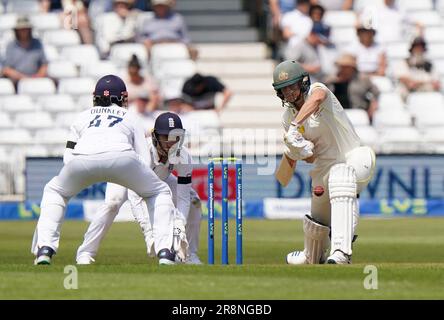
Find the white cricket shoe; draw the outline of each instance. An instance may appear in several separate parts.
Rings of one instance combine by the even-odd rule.
[[[81,256],[77,257],[77,265],[89,265],[94,263],[95,261],[96,260],[89,255],[87,254],[82,254]]]
[[[287,264],[298,265],[305,264],[309,264],[305,251],[294,251],[288,254],[287,253],[286,260]],[[326,254],[323,254],[319,262],[319,264],[325,264],[326,260]]]
[[[308,264],[308,261],[304,251],[294,251],[288,254],[287,253],[286,260],[287,264],[297,265]]]
[[[334,253],[327,258],[327,264],[351,264],[351,256],[348,255],[344,253],[340,250],[335,250]]]
[[[190,253],[190,254],[187,258],[185,262],[185,264],[196,265],[202,265],[202,263],[197,254],[193,253]]]

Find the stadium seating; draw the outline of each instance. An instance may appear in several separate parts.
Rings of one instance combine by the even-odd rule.
[[[69,94],[73,96],[78,96],[84,94],[91,94],[94,89],[96,82],[94,79],[85,77],[86,78],[62,79],[60,80],[58,90],[59,93],[64,93]]]
[[[435,127],[439,127],[444,128],[444,108],[442,108],[442,109],[438,111],[438,110],[431,112],[418,112],[415,116],[415,125],[418,129],[422,129],[424,130],[429,129]]]
[[[1,109],[6,112],[15,113],[27,111],[35,111],[38,109],[38,105],[34,103],[33,102],[30,96],[24,95],[10,95],[12,96],[7,96],[3,97],[0,101]]]
[[[391,127],[387,128],[380,136],[381,142],[379,146],[380,151],[388,153],[404,152],[411,153],[415,153],[425,151],[426,146],[424,145],[422,137],[420,133],[416,128],[412,127],[401,127]]]
[[[126,43],[122,44],[116,44],[111,47],[110,56],[110,60],[114,63],[119,67],[126,67],[132,55],[135,54],[139,60],[142,65],[146,65],[148,62],[148,57],[146,49],[144,45],[139,43]]]
[[[59,30],[49,30],[43,33],[43,37],[42,39],[44,44],[52,45],[58,48],[61,48],[67,46],[79,45],[81,42],[79,34],[74,30],[61,29]]]
[[[381,130],[388,128],[403,127],[407,127],[412,125],[412,119],[410,114],[406,111],[398,110],[394,109],[394,110],[379,111],[375,112],[373,119],[373,124],[376,129]]]
[[[44,52],[46,57],[49,62],[54,61],[56,61],[60,59],[60,56],[58,51],[56,47],[52,45],[44,44],[43,49],[44,47]]]
[[[155,44],[151,49],[151,63],[157,63],[161,62],[165,60],[181,60],[189,58],[189,53],[187,48],[185,44],[181,43],[164,43],[160,44]]]
[[[379,135],[377,131],[374,127],[370,126],[356,126],[355,129],[363,144],[367,145],[373,148],[375,152],[379,152],[379,145],[380,147],[379,139]]]
[[[86,65],[82,66],[80,73],[80,76],[85,77],[90,77],[96,79],[98,79],[103,76],[110,74],[114,74],[118,73],[118,69],[116,65],[110,61],[106,61],[102,60],[103,61],[97,61],[90,65]]]
[[[222,2],[212,1],[204,4],[220,10],[220,15],[207,15],[200,11],[202,4],[197,1],[178,1],[177,8],[185,13],[185,19],[195,28],[190,35],[201,42],[194,43],[199,53],[197,61],[190,61],[187,47],[183,44],[172,43],[158,44],[153,47],[149,59],[145,46],[140,43],[126,43],[112,45],[109,57],[100,56],[96,46],[82,44],[78,31],[64,29],[58,12],[45,14],[38,12],[37,1],[25,0],[21,1],[9,1],[5,8],[0,0],[0,57],[4,55],[7,43],[14,39],[14,28],[18,14],[29,13],[34,27],[34,32],[43,42],[46,56],[49,61],[48,70],[48,79],[26,79],[19,82],[16,91],[13,83],[9,79],[0,78],[0,158],[10,163],[18,163],[11,175],[0,176],[0,183],[14,175],[15,192],[23,192],[23,160],[25,155],[62,155],[68,129],[78,112],[91,106],[93,89],[97,79],[106,74],[125,75],[128,62],[133,53],[137,55],[145,71],[150,71],[158,82],[163,100],[179,97],[184,81],[195,72],[218,77],[234,94],[226,108],[219,114],[213,111],[203,111],[187,113],[182,116],[189,133],[209,138],[225,138],[224,129],[270,129],[279,132],[275,147],[281,152],[281,119],[283,108],[271,85],[275,62],[270,59],[267,45],[262,42],[243,42],[239,39],[258,38],[258,30],[237,29],[235,33],[227,27],[232,22],[249,24],[248,15],[239,14],[234,17],[226,17]],[[396,89],[397,83],[393,75],[398,62],[408,57],[411,38],[407,37],[386,44],[389,68],[386,77],[372,77],[372,82],[380,89],[379,106],[371,126],[365,110],[346,110],[363,142],[380,152],[444,152],[443,124],[444,114],[443,84],[441,93],[413,93],[404,101]],[[424,35],[428,45],[428,55],[444,83],[444,0],[398,0],[399,7],[407,12],[409,19],[420,22],[425,26]],[[334,60],[344,47],[357,40],[356,31],[356,14],[366,6],[381,4],[383,0],[355,0],[353,11],[326,11],[325,22],[331,26],[331,39],[336,47],[321,51],[322,68],[329,73],[335,72]],[[262,137],[258,135],[259,145],[235,146],[225,141],[220,142],[219,149],[229,148],[229,152],[239,151],[238,146],[246,156],[267,151]],[[202,155],[215,148],[211,141],[206,141],[204,137],[191,151],[194,155]],[[92,12],[106,2],[99,0],[91,4],[92,29],[96,30],[107,14],[96,16]],[[141,30],[145,21],[153,17],[153,12],[139,12],[136,29]],[[234,10],[241,10],[238,0],[223,4]],[[242,135],[233,137],[237,144],[242,144]],[[1,150],[9,156],[3,159]]]
[[[37,1],[31,0],[21,0],[19,1],[7,1],[6,4],[6,9],[8,12],[12,12],[22,14],[33,14],[38,12],[39,10],[39,5]]]
[[[444,42],[444,34],[442,28],[443,27],[429,27],[424,29],[424,37],[427,43],[440,43]]]
[[[61,50],[61,59],[67,60],[74,63],[76,66],[81,67],[94,66],[99,60],[99,55],[98,51],[96,47],[92,45],[76,45],[72,46],[64,47]]]
[[[15,90],[14,85],[12,81],[6,78],[0,78],[0,96],[7,95],[11,95],[15,94]]]
[[[412,11],[408,13],[408,17],[413,21],[420,22],[423,26],[428,27],[436,27],[441,26],[442,22],[441,20],[441,16],[437,12],[433,11]],[[417,2],[423,2],[421,1],[423,0],[419,1]]]
[[[40,13],[38,14],[34,14],[30,17],[33,28],[34,28],[39,32],[50,30],[54,30],[59,29],[62,27],[61,20],[59,14],[55,13]]]
[[[401,97],[398,93],[394,92],[388,93],[390,92],[384,93],[385,92],[381,93],[378,99],[378,110],[381,111],[402,110],[400,111],[405,110],[405,104],[402,99]]]
[[[1,15],[0,24],[0,33],[4,32],[8,30],[12,30],[16,24],[17,16],[15,13],[6,13]]]
[[[68,139],[69,131],[65,129],[44,129],[42,130],[38,130],[35,135],[35,142],[44,145],[64,145]]]
[[[433,10],[433,4],[432,0],[423,0],[419,1],[415,0],[398,0],[398,6],[402,8],[407,11],[428,11]]]
[[[382,76],[372,76],[371,78],[371,82],[376,86],[381,93],[387,93],[392,92],[394,91],[394,87],[392,82],[390,78]]]
[[[11,128],[14,126],[11,118],[9,114],[4,112],[0,112],[0,129],[4,129]]]
[[[56,91],[56,87],[54,83],[51,79],[47,78],[27,78],[19,81],[17,90],[18,94],[26,95],[35,96],[46,94],[54,94]]]
[[[0,145],[11,145],[11,146],[23,144],[28,144],[32,141],[32,137],[28,130],[24,129],[12,129],[8,130],[1,130],[0,135]]]
[[[52,113],[76,111],[77,107],[74,101],[70,95],[64,94],[55,94],[53,95],[46,95],[38,97],[37,102],[41,107],[43,111],[51,112]]]
[[[74,63],[69,61],[53,61],[48,63],[48,76],[55,79],[72,78],[76,78],[78,75],[78,69]]]
[[[156,66],[153,70],[153,74],[156,78],[160,79],[181,78],[188,78],[195,74],[196,70],[196,66],[193,60],[187,59],[181,60],[173,60],[168,62],[164,61]]]
[[[50,114],[45,112],[39,112],[21,113],[16,116],[15,121],[18,127],[28,129],[28,130],[33,129],[45,129],[53,127],[53,122]]]
[[[368,115],[366,111],[361,109],[346,109],[346,111],[347,115],[352,123],[355,127],[360,126],[369,126],[370,124]]]
[[[356,26],[357,20],[357,16],[355,12],[353,11],[326,11],[325,15],[324,16],[324,21],[325,23],[333,28],[353,28]]]

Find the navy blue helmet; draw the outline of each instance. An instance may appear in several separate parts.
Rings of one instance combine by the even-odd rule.
[[[168,135],[172,130],[177,129],[183,129],[182,123],[180,118],[177,114],[170,112],[165,112],[158,116],[155,121],[154,130],[156,134],[161,135]]]
[[[126,86],[123,80],[117,76],[113,75],[106,75],[99,79],[97,83],[93,94],[94,98],[93,97],[94,106],[109,106],[114,103],[122,107],[127,107],[128,103],[128,95],[127,91]]]
[[[180,152],[184,139],[185,130],[183,128],[182,122],[180,118],[177,114],[170,112],[165,112],[158,116],[156,119],[154,127],[152,131],[152,138],[153,144],[161,155],[169,156],[174,155],[179,158]],[[168,136],[168,141],[175,142],[174,146],[165,149],[158,140],[160,135],[164,136]]]

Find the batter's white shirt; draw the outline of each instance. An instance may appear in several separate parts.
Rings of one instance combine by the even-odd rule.
[[[146,143],[144,128],[137,117],[126,109],[113,104],[112,106],[106,107],[102,107],[96,106],[82,112],[75,121],[71,127],[68,141],[77,142],[74,148],[71,152],[72,155],[91,155],[109,152],[115,152],[135,150],[142,158],[147,159],[148,149]]]
[[[308,117],[303,123],[301,129],[303,137],[314,144],[314,155],[316,158],[315,164],[320,165],[326,163],[332,163],[345,162],[345,154],[355,148],[360,146],[360,140],[340,103],[331,91],[323,83],[313,83],[310,87],[307,98],[311,95],[316,88],[321,88],[327,92],[327,97],[320,106],[319,111]],[[283,117],[283,124],[285,131],[288,131],[290,124],[295,118],[298,112],[295,108],[286,108]]]

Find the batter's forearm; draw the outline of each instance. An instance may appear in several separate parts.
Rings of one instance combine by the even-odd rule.
[[[313,93],[305,102],[298,113],[293,123],[297,126],[301,125],[306,119],[314,113],[318,111],[320,106],[322,103],[326,98],[326,92],[322,89],[318,89],[313,92]]]

